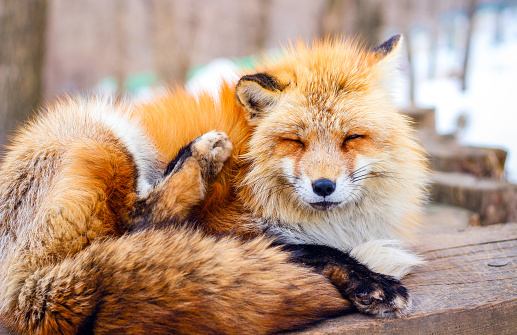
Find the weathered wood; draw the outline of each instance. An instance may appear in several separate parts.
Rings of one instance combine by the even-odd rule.
[[[385,321],[381,320],[373,322],[365,317],[357,317],[354,323],[347,326],[342,325],[347,321],[346,317],[339,319],[325,322],[321,325],[310,330],[303,331],[298,334],[309,334],[313,335],[326,334],[369,335],[375,334],[392,335],[412,335],[416,334],[449,335],[463,335],[479,334],[488,335],[492,334],[497,335],[514,335],[517,325],[514,320],[516,315],[517,302],[513,301],[505,302],[484,305],[475,307],[450,310],[425,317],[410,317],[405,319]]]
[[[466,146],[459,144],[454,135],[439,135],[433,129],[419,128],[417,136],[425,150],[428,152],[432,169],[435,171],[448,172],[458,172],[471,174],[477,177],[487,177],[501,179],[504,175],[504,169],[507,156],[507,152],[504,149]]]
[[[402,334],[515,334],[517,326],[517,223],[480,227],[467,227],[463,231],[426,234],[422,237],[422,241],[416,249],[425,256],[427,263],[404,280],[414,299],[414,308],[411,316],[399,319],[383,320],[354,314],[327,321],[299,333],[304,334]],[[494,267],[489,265],[500,259],[505,266]]]
[[[426,206],[424,217],[424,223],[417,233],[421,238],[415,241],[416,246],[421,245],[425,238],[422,236],[427,236],[433,234],[438,234],[462,232],[470,226],[479,226],[479,214],[469,210],[462,208],[445,204],[431,203]]]
[[[478,178],[468,174],[454,173],[435,172],[432,177],[433,183],[431,193],[432,200],[437,202],[449,204],[472,210],[479,213],[480,217],[479,221],[481,225],[485,225],[497,223],[517,221],[517,185],[496,179]]]
[[[507,153],[505,150],[494,148],[475,147],[471,146],[465,146],[458,144],[455,138],[451,136],[438,135],[426,130],[418,132],[418,136],[423,146],[429,154],[432,169],[436,171],[447,172],[458,172],[471,174],[477,177],[487,177],[499,179],[504,176],[504,169]]]
[[[433,145],[424,145],[430,156],[431,165],[433,170],[445,172],[459,172],[471,174],[477,177],[485,177],[500,178],[504,173],[504,166],[506,158],[506,152],[501,149],[497,149],[467,146],[442,146],[435,144]]]

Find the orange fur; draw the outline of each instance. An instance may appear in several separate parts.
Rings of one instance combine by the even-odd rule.
[[[19,132],[0,167],[0,319],[15,331],[23,334],[135,333],[162,334],[166,332],[211,334],[216,333],[241,334],[248,331],[259,334],[275,332],[300,326],[348,309],[350,305],[327,279],[306,268],[288,262],[288,254],[270,246],[270,241],[261,238],[248,243],[232,238],[210,238],[187,227],[178,227],[205,195],[207,180],[226,159],[230,147],[211,147],[210,139],[220,146],[225,137],[216,133],[206,134],[191,146],[192,156],[187,157],[177,171],[166,176],[160,172],[154,185],[147,187],[145,180],[154,174],[144,168],[145,162],[163,166],[164,162],[153,161],[152,148],[132,122],[127,108],[98,100],[77,98],[58,102]]]
[[[215,98],[207,94],[193,98],[181,89],[136,108],[135,117],[141,119],[149,134],[154,134],[155,143],[163,155],[177,153],[180,147],[202,133],[213,129],[226,132],[234,144],[234,153],[208,194],[197,220],[210,233],[231,232],[248,235],[259,234],[264,227],[264,222],[275,222],[277,227],[295,227],[300,225],[321,235],[312,242],[328,243],[343,250],[350,250],[376,238],[389,259],[389,248],[383,247],[387,240],[410,239],[420,221],[420,208],[426,197],[427,167],[425,156],[412,134],[408,120],[396,112],[391,94],[392,77],[396,64],[396,53],[401,41],[399,37],[383,48],[369,51],[350,41],[336,39],[315,42],[311,47],[299,42],[295,47],[285,48],[281,59],[265,60],[257,70],[273,80],[275,87],[265,87],[273,84],[266,82],[261,84],[252,79],[239,82],[237,95],[231,84],[223,84],[219,95]],[[359,187],[368,190],[362,198],[353,194],[337,208],[322,212],[307,205],[291,187],[278,187],[294,182],[279,174],[285,173],[285,164],[292,165],[292,173],[297,176],[302,174],[309,180],[346,178],[364,165],[372,167],[366,170],[370,178],[360,181]],[[373,269],[399,277],[405,275],[412,266],[419,263],[418,257],[397,249],[393,251],[401,263]],[[351,135],[361,135],[343,145],[344,139]],[[241,100],[247,97],[253,100],[249,106]],[[349,227],[356,221],[357,228]],[[326,236],[334,241],[325,241]]]
[[[414,257],[386,239],[405,238],[417,223],[427,175],[422,150],[412,137],[408,120],[396,113],[386,85],[399,38],[372,52],[346,41],[328,40],[285,50],[284,59],[264,62],[258,75],[244,76],[234,90],[233,84],[224,84],[218,97],[192,97],[180,89],[135,108],[110,104],[94,98],[58,101],[47,112],[18,133],[0,169],[0,318],[18,332],[39,334],[93,332],[160,333],[171,331],[181,333],[267,333],[290,329],[342,311],[350,307],[328,280],[307,268],[288,262],[288,254],[270,246],[267,238],[241,241],[267,233],[283,240],[328,245],[350,252],[371,268],[400,277],[416,262]],[[366,190],[361,199],[344,200],[332,208],[319,209],[302,199],[293,183],[302,180],[345,178],[367,160],[370,178],[358,185]],[[167,176],[162,169],[192,140],[189,155]],[[347,283],[347,274],[331,266],[323,272],[338,285]],[[211,130],[225,131],[233,143],[234,151],[217,175],[231,148],[224,136]],[[397,309],[406,314],[411,302],[406,299]],[[230,233],[239,237],[210,237],[206,234]],[[403,177],[379,178],[387,173],[403,173]],[[224,147],[210,146],[214,143],[226,143],[224,155],[216,156]],[[192,225],[205,229],[205,233],[192,231]],[[349,135],[362,135],[347,141]]]

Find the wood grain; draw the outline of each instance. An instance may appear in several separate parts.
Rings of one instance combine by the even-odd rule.
[[[450,204],[471,210],[480,214],[480,225],[487,225],[496,223],[513,222],[517,221],[517,185],[509,183],[505,181],[492,178],[476,178],[475,176],[464,173],[440,172],[434,172],[432,178],[431,197],[433,201]]]
[[[462,231],[442,233],[427,233],[417,249],[426,258],[427,262],[404,280],[412,295],[414,302],[413,314],[409,317],[400,319],[382,320],[354,314],[327,321],[299,333],[300,334],[429,334],[515,334],[517,330],[517,223],[511,223],[484,227],[467,227]],[[497,267],[487,265],[499,259],[508,265]]]

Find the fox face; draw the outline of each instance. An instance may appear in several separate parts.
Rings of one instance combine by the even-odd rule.
[[[296,52],[283,62],[277,62],[262,73],[245,76],[238,83],[236,93],[239,101],[249,113],[249,124],[254,127],[246,159],[251,162],[251,168],[245,180],[246,185],[254,185],[253,193],[256,200],[250,201],[259,206],[277,198],[277,204],[296,201],[296,207],[301,207],[310,212],[324,212],[360,204],[365,197],[373,198],[380,193],[389,191],[389,187],[374,179],[390,180],[392,174],[401,173],[402,158],[412,153],[399,154],[401,150],[418,152],[408,148],[404,142],[410,132],[407,123],[402,116],[395,112],[389,88],[389,79],[394,67],[391,60],[400,40],[400,36],[395,36],[377,48],[368,51],[360,50],[349,44],[327,42],[305,49],[298,47]]]
[[[269,162],[270,170],[280,174],[276,177],[278,185],[284,186],[301,204],[318,211],[326,211],[359,200],[362,196],[363,183],[372,171],[373,163],[382,159],[383,153],[383,139],[372,129],[373,123],[365,123],[363,119],[354,116],[349,104],[353,102],[340,92],[335,92],[332,97],[327,97],[324,107],[303,99],[286,103],[284,108],[279,108],[265,118],[254,139],[261,142],[269,140]]]
[[[325,211],[358,200],[362,197],[361,190],[363,182],[370,172],[369,166],[375,159],[375,146],[365,130],[353,129],[346,131],[325,127],[318,134],[306,129],[300,129],[292,133],[283,133],[278,137],[279,141],[275,151],[278,155],[279,163],[286,178],[292,186],[300,202],[308,205],[317,210]]]

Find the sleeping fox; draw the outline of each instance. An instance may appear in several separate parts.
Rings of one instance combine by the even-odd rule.
[[[381,254],[372,249],[379,241],[403,235],[418,218],[418,207],[423,198],[425,171],[421,150],[410,136],[408,123],[391,109],[385,86],[393,52],[399,46],[399,36],[372,50],[362,50],[345,41],[323,42],[310,48],[300,45],[286,54],[286,58],[266,64],[263,72],[243,76],[236,86],[224,85],[217,100],[207,95],[195,98],[180,91],[135,108],[92,97],[59,100],[45,109],[38,118],[21,129],[11,144],[0,168],[0,320],[19,333],[41,334],[110,333],[196,333],[260,334],[292,329],[354,308],[368,314],[386,317],[406,315],[412,303],[407,291],[396,278],[417,262],[413,254],[381,244]],[[389,264],[388,253],[395,255],[395,264]]]
[[[165,96],[139,108],[137,116],[144,124],[160,153],[169,160],[182,144],[212,129],[226,131],[234,146],[233,155],[209,191],[202,207],[191,220],[210,232],[237,232],[246,235],[267,234],[282,243],[327,245],[350,253],[374,271],[401,278],[422,261],[419,257],[405,250],[401,241],[411,238],[420,221],[420,211],[425,200],[428,172],[425,154],[413,136],[409,121],[395,110],[392,94],[396,83],[396,68],[402,37],[398,34],[372,50],[365,50],[348,41],[330,40],[314,43],[311,47],[300,44],[284,51],[282,59],[266,60],[256,73],[243,76],[237,84],[235,92],[225,85],[216,101],[206,95],[195,99],[187,95]]]

